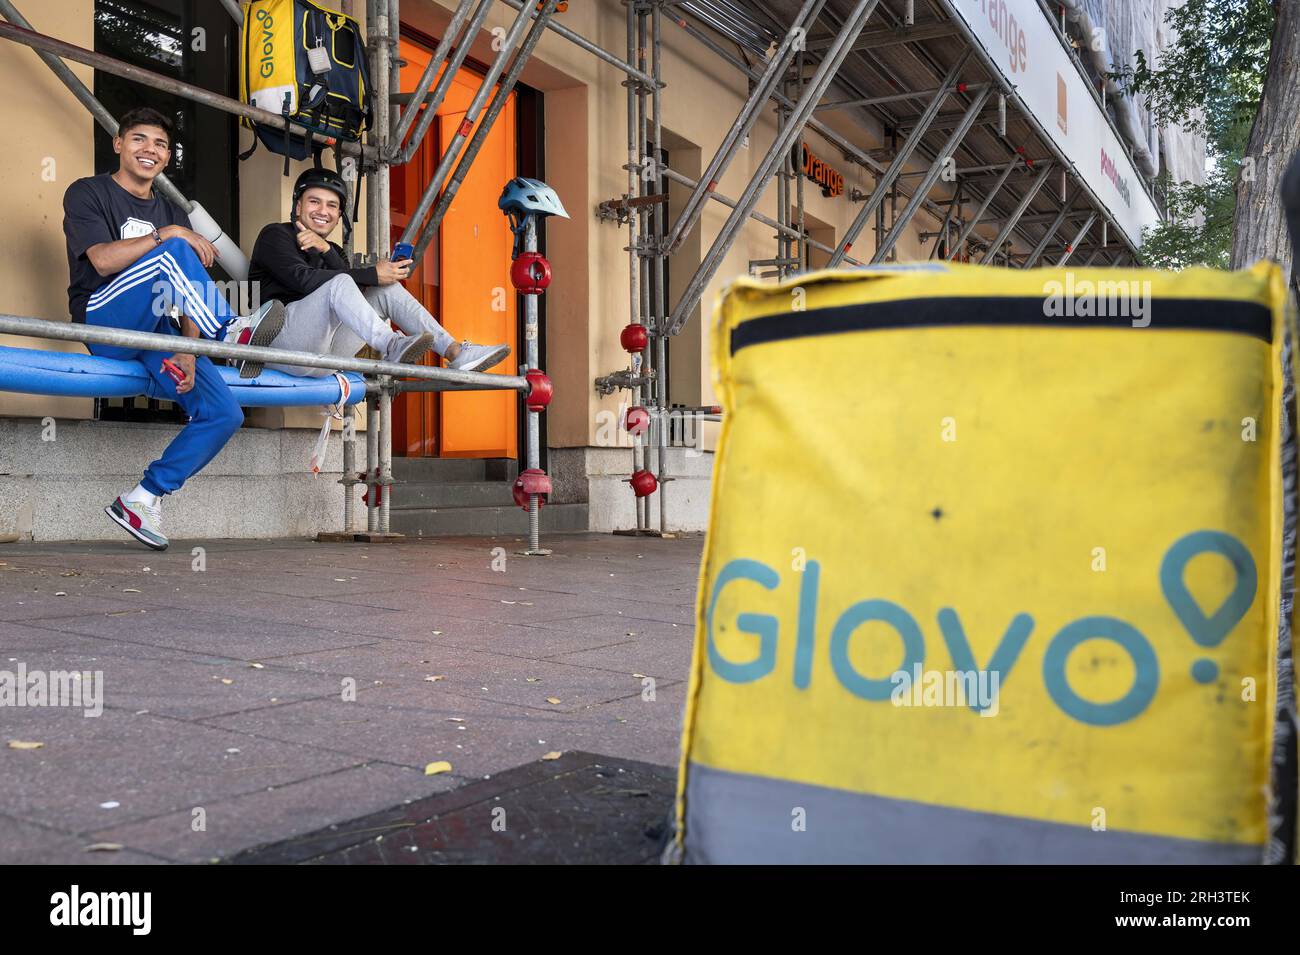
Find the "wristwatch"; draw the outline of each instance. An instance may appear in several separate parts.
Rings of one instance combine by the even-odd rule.
[[[157,228],[155,227],[152,234],[156,245],[161,245],[163,240],[161,239],[160,234]]]

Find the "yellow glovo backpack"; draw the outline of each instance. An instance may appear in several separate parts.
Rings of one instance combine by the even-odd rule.
[[[1296,532],[1294,313],[1278,266],[1264,263],[1242,272],[1069,269],[1015,270],[933,264],[819,272],[769,285],[741,278],[724,295],[712,334],[715,379],[724,414],[701,572],[672,861],[735,863],[1250,863],[1295,861],[1297,776],[1292,643]]]
[[[290,133],[289,120],[334,140],[358,141],[372,119],[366,47],[357,20],[308,0],[251,0],[245,2],[242,39],[241,98],[247,103],[283,116],[285,124],[275,127],[243,119],[242,124],[253,129],[257,137],[251,148],[239,156],[244,160],[253,153],[259,140],[273,151],[285,155],[285,176],[290,158],[303,160],[313,153],[319,161],[320,146],[307,137]]]

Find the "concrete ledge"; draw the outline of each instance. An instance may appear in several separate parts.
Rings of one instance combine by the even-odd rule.
[[[38,540],[89,540],[125,538],[121,531],[103,515],[102,508],[138,482],[145,467],[158,456],[180,429],[176,425],[73,421],[57,421],[53,440],[43,440],[40,420],[0,418],[0,533]],[[342,471],[342,442],[337,434],[331,437],[322,474],[313,478],[308,465],[318,432],[302,429],[266,430],[244,427],[211,463],[181,490],[164,501],[164,531],[177,538],[257,538],[310,536],[322,531],[342,531],[343,489],[337,483]]]

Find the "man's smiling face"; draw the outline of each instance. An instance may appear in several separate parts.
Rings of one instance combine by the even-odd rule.
[[[332,190],[320,187],[313,187],[305,190],[299,201],[298,208],[299,221],[307,228],[324,238],[328,237],[338,224],[342,212],[338,195]]]
[[[114,149],[120,158],[120,170],[124,173],[142,180],[151,181],[166,167],[171,154],[168,134],[161,127],[141,124],[132,127],[114,139]]]

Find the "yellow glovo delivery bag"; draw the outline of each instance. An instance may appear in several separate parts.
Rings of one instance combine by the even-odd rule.
[[[668,858],[688,862],[1251,863],[1294,859],[1296,832],[1295,695],[1290,677],[1296,469],[1286,290],[1278,267],[1266,263],[1241,272],[1076,269],[1013,270],[921,264],[808,274],[773,285],[740,279],[725,292],[712,333],[716,383],[725,412],[700,582],[674,841]]]

